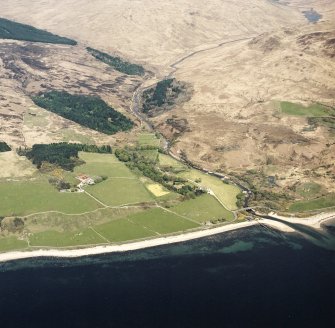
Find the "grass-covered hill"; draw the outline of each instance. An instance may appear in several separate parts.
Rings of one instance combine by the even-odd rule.
[[[76,45],[77,42],[68,38],[62,37],[43,30],[38,29],[29,25],[19,23],[2,18],[0,18],[0,39],[9,39],[26,41],[48,43],[59,44]]]
[[[139,65],[127,62],[120,58],[115,56],[112,56],[103,52],[101,52],[95,49],[88,47],[87,50],[92,56],[101,61],[112,67],[114,69],[122,73],[129,75],[137,75],[142,76],[146,73],[143,67]]]
[[[32,97],[35,104],[45,109],[84,126],[105,134],[111,135],[121,131],[125,131],[130,130],[133,126],[133,122],[125,116],[106,104],[103,100],[97,97],[81,95],[73,95],[63,91],[52,91]]]

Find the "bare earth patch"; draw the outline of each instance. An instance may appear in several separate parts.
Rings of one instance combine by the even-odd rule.
[[[31,176],[37,171],[35,168],[27,158],[18,156],[14,151],[9,152],[0,153],[0,178],[17,178]]]

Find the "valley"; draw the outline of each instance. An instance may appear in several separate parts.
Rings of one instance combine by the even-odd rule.
[[[91,2],[75,0],[65,4],[63,9],[57,1],[15,0],[10,4],[0,0],[3,17],[49,31],[36,33],[51,38],[51,33],[62,42],[42,43],[35,39],[0,39],[0,140],[11,148],[0,154],[0,208],[1,226],[0,251],[19,249],[78,247],[128,242],[247,221],[252,217],[242,206],[306,217],[335,207],[335,92],[334,31],[335,0],[316,1],[254,1],[238,5],[230,1],[211,0],[208,4],[198,1],[181,0],[175,7],[172,1],[120,1],[118,5],[101,0]],[[55,165],[45,171],[17,153],[17,149],[29,149],[38,144],[63,143],[110,146],[113,153],[103,154],[81,151],[71,171]],[[87,178],[105,178],[97,183],[77,188],[83,176]],[[60,193],[50,182],[50,178],[71,185]],[[316,21],[305,18],[304,13],[312,8],[319,15]],[[25,15],[28,5],[31,15]]]

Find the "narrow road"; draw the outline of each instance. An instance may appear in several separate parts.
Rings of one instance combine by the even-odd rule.
[[[183,57],[172,64],[169,66],[174,70],[167,76],[170,77],[178,70],[177,65],[196,55],[200,53],[205,52],[219,48],[225,45],[243,41],[250,40],[257,36],[258,35],[254,35],[254,36],[236,39],[234,40],[226,41],[222,42],[217,45],[207,48],[192,52],[192,53]]]

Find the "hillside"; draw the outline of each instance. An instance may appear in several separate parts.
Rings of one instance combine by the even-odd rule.
[[[76,0],[68,2],[33,0],[14,0],[10,3],[0,0],[3,17],[23,22],[78,41],[79,45],[71,53],[67,46],[37,46],[1,42],[5,82],[1,86],[11,97],[25,101],[3,99],[1,110],[6,119],[5,129],[0,133],[0,138],[12,145],[30,144],[37,138],[37,142],[68,141],[73,139],[73,134],[64,136],[64,132],[75,131],[75,141],[91,139],[100,143],[126,143],[134,137],[126,133],[107,138],[57,117],[57,125],[53,115],[39,112],[26,97],[26,93],[35,93],[55,89],[97,95],[131,118],[143,121],[143,113],[138,114],[134,108],[141,92],[155,87],[159,81],[173,78],[190,86],[192,94],[184,101],[162,110],[146,110],[154,127],[173,143],[171,149],[175,156],[182,156],[202,167],[231,174],[261,190],[263,194],[288,195],[294,199],[304,199],[298,192],[305,184],[316,183],[320,186],[317,196],[322,197],[335,190],[334,183],[334,81],[335,0],[291,0],[283,1],[253,0],[246,2],[212,0],[205,2],[199,0],[139,1],[122,0],[117,2],[102,0],[92,1]],[[86,52],[87,47],[106,53],[113,59],[120,57],[123,63],[134,63],[153,73],[150,77],[124,76]],[[37,126],[34,114],[48,122],[48,128]],[[280,206],[287,206],[285,198]],[[33,74],[29,65],[35,67]],[[63,132],[58,135],[60,125]]]
[[[0,40],[0,89],[1,93],[0,102],[0,120],[1,124],[0,139],[5,141],[14,148],[20,146],[31,146],[35,143],[45,143],[63,141],[69,141],[106,144],[115,142],[116,137],[103,135],[97,132],[65,119],[57,115],[46,111],[35,105],[31,98],[32,95],[53,90],[66,90],[70,93],[101,97],[107,104],[127,115],[125,111],[129,108],[133,91],[142,82],[141,78],[122,74],[114,70],[103,63],[98,61],[87,52],[85,48],[59,45],[54,45],[6,40]]]
[[[205,2],[201,0],[179,0],[176,6],[176,1],[172,0],[166,1],[160,0],[154,1],[148,0],[134,1],[130,0],[112,1],[101,0],[89,1],[76,0],[72,1],[14,0],[10,2],[0,0],[1,12],[4,18],[14,18],[18,20],[74,39],[84,43],[93,48],[112,53],[118,53],[140,63],[145,63],[159,69],[161,74],[166,71],[168,65],[187,54],[192,50],[198,50],[214,43],[241,38],[249,37],[284,26],[301,24],[305,19],[298,10],[277,6],[275,2],[265,0],[235,1],[210,0]]]

